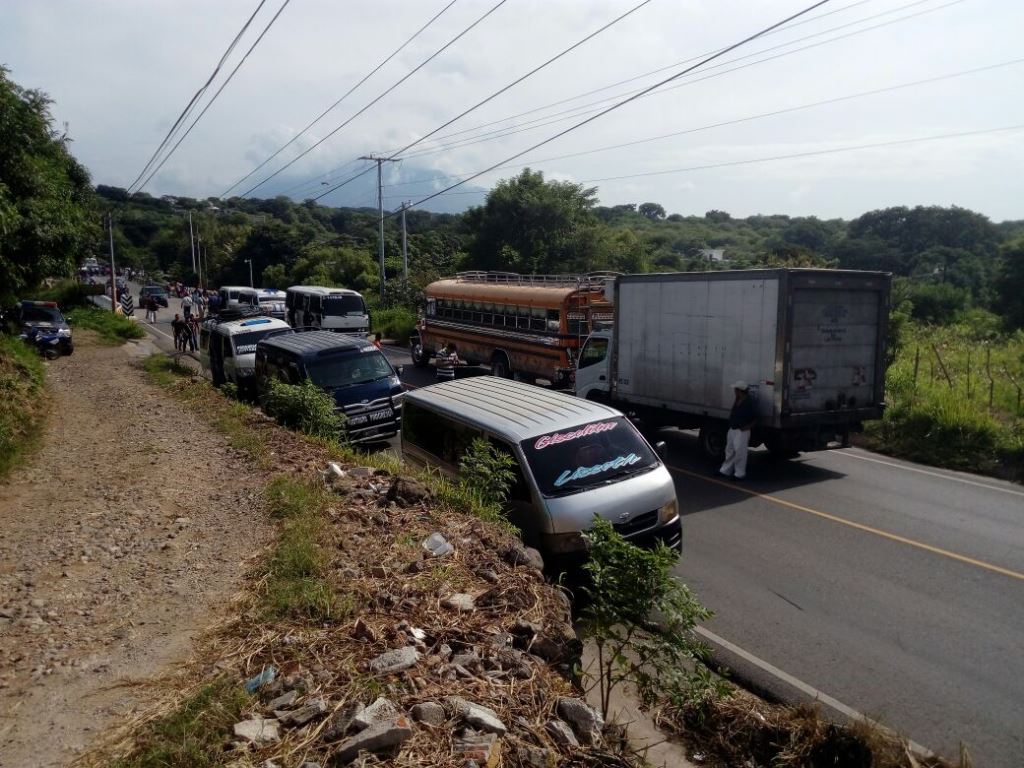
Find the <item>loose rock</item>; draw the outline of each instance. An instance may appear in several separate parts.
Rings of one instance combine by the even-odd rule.
[[[312,700],[302,707],[296,710],[289,712],[274,712],[282,723],[297,726],[304,725],[313,719],[322,715],[326,712],[328,708],[326,702],[322,699],[317,698]]]
[[[474,599],[471,595],[464,593],[456,593],[446,597],[442,602],[442,606],[462,612],[472,612],[476,609]]]
[[[412,736],[412,729],[410,723],[403,717],[399,717],[396,721],[389,723],[378,723],[369,727],[342,743],[334,756],[334,762],[341,764],[346,764],[356,758],[361,751],[379,752],[397,746]]]
[[[479,765],[483,765],[492,768],[496,765],[500,756],[500,750],[498,746],[499,736],[494,733],[485,733],[481,734],[468,731],[462,735],[456,738],[453,745],[455,753]]]
[[[286,709],[294,703],[298,696],[298,691],[292,690],[281,695],[269,702],[267,706],[269,710],[281,710]]]
[[[488,708],[457,697],[449,697],[446,701],[459,717],[473,727],[483,731],[503,735],[507,732],[507,728],[494,711]]]
[[[418,480],[410,478],[395,477],[386,495],[387,500],[396,502],[400,505],[407,507],[431,500],[434,494],[427,486]]]
[[[351,723],[353,727],[362,730],[381,723],[392,722],[398,719],[401,713],[387,698],[379,697],[369,706],[354,714]]]
[[[514,566],[526,566],[542,572],[545,564],[539,551],[531,547],[527,547],[518,545],[512,545],[504,554],[505,561]]]
[[[604,723],[602,716],[583,701],[578,699],[563,697],[558,700],[557,707],[558,714],[570,725],[575,733],[584,744],[596,744],[600,742]]]
[[[430,725],[436,726],[441,725],[446,722],[447,718],[444,709],[439,703],[433,702],[424,702],[413,706],[411,711],[414,720]]]
[[[274,719],[253,718],[249,720],[242,721],[234,724],[233,729],[235,736],[254,744],[264,744],[278,741],[280,737],[278,720]]]
[[[546,724],[545,729],[557,745],[563,748],[579,748],[579,743],[571,728],[565,723],[560,720],[552,720]]]
[[[410,646],[385,652],[369,662],[370,671],[376,674],[388,674],[411,668],[417,663],[420,657],[419,650]]]

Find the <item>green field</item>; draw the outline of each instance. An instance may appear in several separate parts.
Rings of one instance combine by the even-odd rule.
[[[961,323],[939,327],[909,325],[904,329],[896,359],[887,373],[887,398],[889,405],[884,419],[869,426],[867,435],[870,446],[903,457],[943,467],[987,473],[1019,480],[1024,477],[1024,330],[1010,335],[1001,334],[986,313],[973,313]]]

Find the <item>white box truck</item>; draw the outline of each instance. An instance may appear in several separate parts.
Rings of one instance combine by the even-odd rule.
[[[609,403],[653,429],[668,426],[700,430],[700,448],[709,456],[722,456],[735,381],[746,381],[759,410],[750,445],[764,444],[779,457],[824,448],[835,441],[848,446],[850,433],[862,430],[863,421],[881,418],[884,407],[884,383],[891,276],[887,273],[816,269],[757,269],[715,272],[629,275],[614,279],[614,319],[611,329],[592,332],[580,354],[574,379],[576,396]]]

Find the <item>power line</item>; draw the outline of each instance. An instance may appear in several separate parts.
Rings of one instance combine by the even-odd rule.
[[[607,145],[570,153],[532,160],[529,165],[545,163],[643,144],[717,128],[795,112],[846,101],[943,81],[1024,63],[1024,57],[980,67],[850,94],[713,123],[615,144]],[[405,186],[459,178],[462,174],[452,174],[405,182],[396,182],[390,186]],[[526,167],[519,164],[513,164],[494,169],[501,170]]]
[[[332,104],[315,118],[287,142],[252,170],[225,190],[220,197],[225,197],[231,191],[259,171],[307,132],[318,122],[342,103],[349,96],[397,55],[455,4],[456,0],[451,0],[445,6],[411,36]]]
[[[412,154],[408,159],[430,155],[483,142],[495,140],[519,133],[559,123],[599,111],[611,99],[638,93],[643,89],[636,89],[548,115],[516,125],[508,126]],[[965,0],[951,0],[943,5],[926,9],[894,19],[760,59],[728,69],[694,78],[659,91],[655,95],[665,94],[673,90],[791,55],[941,10]],[[916,0],[907,5],[824,30],[724,62],[708,69],[713,70],[832,32],[922,4],[931,0]]]
[[[643,0],[641,2],[545,61],[462,112],[431,131],[396,151],[389,153],[388,160],[393,161],[403,153],[509,90],[600,34],[648,4],[652,0]],[[313,199],[318,200],[335,191],[358,178],[369,170],[364,171],[330,188]]]
[[[289,167],[330,138],[374,105],[417,72],[474,28],[509,0],[500,0],[466,28],[380,94],[318,141],[295,157],[265,179],[241,194],[244,197],[254,191]]]
[[[291,1],[292,0],[284,0],[281,6],[229,75],[216,91],[213,96],[203,109],[157,166],[139,187],[140,191],[163,166],[210,108],[244,63]]]
[[[850,152],[867,149],[882,148],[977,136],[998,133],[1024,130],[1024,123],[1007,126],[944,134],[839,147],[740,160],[714,163],[663,170],[596,178],[584,179],[578,183],[584,184],[690,172],[748,165],[791,159],[797,159]],[[485,194],[487,190],[470,190],[461,192],[451,192],[446,194]]]
[[[207,81],[196,92],[181,113],[166,135],[138,175],[128,188],[129,193],[134,186],[146,173],[160,153],[167,145],[176,131],[187,118],[194,106],[215,78],[226,60],[263,6],[267,0],[260,0],[259,4],[233,39],[221,57]]]
[[[597,114],[587,118],[525,149],[442,190],[413,203],[411,207],[415,207],[468,182],[557,139],[621,107],[662,86],[667,84],[717,58],[748,43],[785,24],[808,13],[816,8],[827,4],[831,0],[820,0],[798,12],[755,33],[729,46],[697,63],[650,86],[641,92],[614,104]]]
[[[412,154],[409,158],[427,156],[489,140],[492,133],[494,139],[551,125],[599,111],[603,106],[591,108],[594,104],[605,105],[609,99],[639,93],[638,89],[531,120],[517,126],[510,126]],[[680,87],[727,74],[752,66],[897,23],[959,3],[964,0],[953,0],[946,4],[831,38],[826,40],[681,83],[658,92],[663,93]],[[916,6],[932,0],[915,0],[910,3],[792,40],[754,53],[726,61],[709,69],[714,69],[848,27]],[[657,73],[675,66],[689,63],[713,53],[719,53],[722,49],[715,50],[606,86],[509,117],[472,128],[447,134],[441,138],[452,137],[575,100],[584,96]],[[873,0],[860,0],[849,5],[799,21],[795,24],[773,30],[771,34],[815,21],[864,4]],[[329,190],[326,195],[364,175],[366,171],[351,177]],[[340,172],[353,161],[320,175],[317,179],[325,178]],[[436,178],[431,180],[443,180],[457,178],[455,174]],[[306,181],[298,186],[306,186]],[[325,194],[313,199],[321,199]]]

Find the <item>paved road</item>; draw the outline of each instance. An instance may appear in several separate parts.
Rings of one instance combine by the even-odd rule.
[[[966,742],[977,766],[1024,766],[1024,488],[995,480],[928,468],[853,449],[807,454],[792,462],[775,462],[763,451],[753,451],[747,481],[740,485],[723,481],[698,456],[693,434],[665,430],[684,519],[684,553],[677,572],[717,614],[705,629],[718,656],[742,680],[785,701],[821,700],[839,714],[853,710],[879,720],[938,753],[956,755],[959,741]],[[405,365],[403,379],[410,387],[433,384],[432,371],[415,370],[405,349],[385,349],[392,363]],[[161,344],[170,347],[167,325],[178,304],[173,300],[152,329]]]

